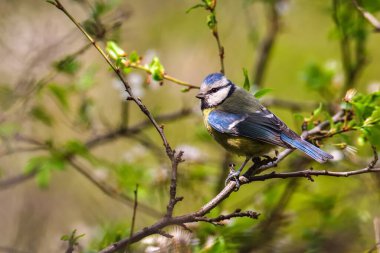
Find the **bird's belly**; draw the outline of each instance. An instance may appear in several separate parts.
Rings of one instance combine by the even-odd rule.
[[[245,137],[234,136],[218,132],[212,129],[212,134],[216,141],[224,147],[228,151],[236,154],[242,156],[259,156],[268,153],[273,147],[272,145],[258,141],[253,140]]]
[[[236,154],[242,156],[259,156],[268,153],[272,148],[273,150],[273,145],[268,144],[263,142],[257,141],[244,137],[240,137],[227,134],[221,133],[212,128],[208,123],[207,119],[209,114],[213,109],[203,109],[204,118],[204,122],[206,127],[208,131],[220,145],[221,145],[228,151]]]

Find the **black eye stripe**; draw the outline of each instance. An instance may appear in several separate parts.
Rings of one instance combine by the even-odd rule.
[[[215,93],[216,92],[223,88],[230,86],[231,85],[229,82],[229,84],[215,88],[213,88],[206,93],[207,94]]]

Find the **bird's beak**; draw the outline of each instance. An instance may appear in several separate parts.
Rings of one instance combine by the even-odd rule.
[[[204,93],[198,93],[196,96],[196,98],[201,99],[202,99],[206,96],[205,95]]]

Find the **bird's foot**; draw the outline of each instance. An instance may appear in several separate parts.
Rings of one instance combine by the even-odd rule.
[[[263,157],[265,158],[261,160],[260,163],[261,166],[266,165],[270,163],[272,163],[276,161],[277,160],[277,156],[273,157],[267,156],[269,155],[264,155]]]
[[[236,184],[235,185],[235,189],[233,190],[237,191],[240,187],[240,182],[239,180],[240,172],[238,169],[237,171],[233,169],[233,166],[230,167],[230,172],[227,177],[225,181],[225,185],[226,185],[230,182],[228,181],[234,180]]]

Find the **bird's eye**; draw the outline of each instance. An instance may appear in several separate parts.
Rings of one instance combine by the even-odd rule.
[[[218,88],[213,88],[212,87],[211,92],[215,92],[218,91]]]

